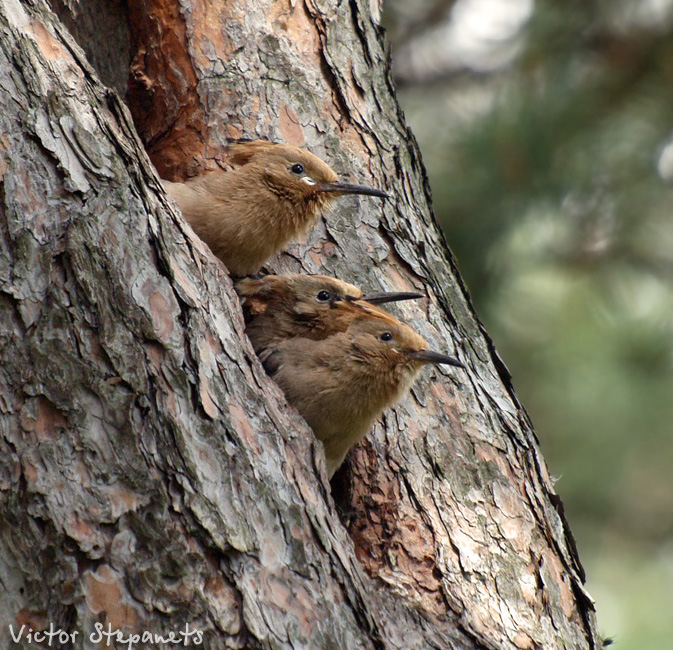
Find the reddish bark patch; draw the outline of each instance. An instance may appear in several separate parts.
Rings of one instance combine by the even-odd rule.
[[[25,608],[22,608],[17,614],[15,618],[16,625],[20,628],[21,626],[25,625],[36,631],[43,631],[47,629],[49,622],[45,611],[32,612]]]
[[[206,134],[203,110],[197,90],[197,80],[188,49],[185,23],[176,0],[142,0],[129,3],[129,23],[131,27],[132,60],[129,84],[128,101],[135,123],[152,161],[162,177],[173,180],[183,180],[197,173],[205,150]]]
[[[23,463],[23,472],[27,483],[32,484],[36,483],[38,479],[38,475],[36,467],[28,462],[24,460]]]
[[[59,43],[42,22],[37,20],[32,20],[30,26],[30,31],[43,56],[50,61],[57,60],[64,57],[64,52]]]
[[[354,477],[351,486],[352,494],[349,506],[357,515],[350,524],[349,531],[354,543],[357,557],[370,576],[385,579],[394,575],[394,582],[402,582],[409,598],[419,603],[427,613],[438,617],[445,613],[445,604],[442,597],[441,584],[437,576],[435,551],[431,532],[414,511],[409,508],[400,494],[400,485],[394,474],[377,471],[373,464],[375,453],[371,453],[369,463],[357,458],[363,454],[368,444],[364,443],[355,449],[351,467],[357,472],[364,471],[360,468],[371,468],[367,475]]]
[[[174,311],[173,306],[160,291],[155,291],[150,295],[149,302],[153,320],[157,334],[162,341],[168,341],[174,329]]]
[[[37,398],[27,401],[22,409],[21,418],[21,424],[23,429],[28,432],[34,432],[40,441],[53,440],[59,439],[67,423],[63,414],[44,396],[38,396]]]
[[[162,365],[165,354],[165,349],[161,346],[153,342],[149,342],[145,344],[145,349],[148,358],[151,363],[156,370],[160,372]]]
[[[119,577],[108,565],[101,565],[95,573],[87,572],[84,577],[82,583],[83,590],[88,607],[96,614],[104,613],[107,621],[115,631],[124,627],[135,628],[137,621],[136,612],[122,601],[122,590],[119,583]]]
[[[523,650],[533,650],[537,647],[539,647],[531,637],[527,634],[521,631],[519,631],[513,639],[514,644],[519,648]]]
[[[289,105],[283,104],[280,109],[279,120],[279,129],[283,137],[286,142],[295,146],[299,146],[303,145],[305,141],[303,128],[296,114]]]
[[[217,407],[210,396],[208,382],[206,378],[201,374],[199,378],[200,380],[199,391],[201,404],[205,412],[210,418],[215,419],[218,415],[218,411]]]
[[[238,404],[234,402],[229,402],[229,415],[236,431],[240,434],[241,438],[245,440],[246,446],[253,450],[257,454],[261,453],[258,437],[255,433],[248,417],[244,409]]]
[[[218,622],[226,632],[233,635],[239,633],[242,628],[242,622],[240,614],[240,604],[238,596],[235,590],[225,581],[219,573],[212,576],[207,579],[204,587],[204,592],[209,598],[210,606],[217,615]]]

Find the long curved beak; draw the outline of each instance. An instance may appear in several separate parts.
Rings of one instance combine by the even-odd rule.
[[[365,301],[374,304],[381,304],[385,303],[423,298],[424,294],[413,292],[378,292],[376,293],[371,293],[363,295],[359,300]]]
[[[341,182],[337,181],[338,182],[326,183],[321,183],[315,188],[319,192],[346,194],[357,194],[374,196],[383,198],[387,198],[390,196],[385,192],[368,186]]]
[[[410,354],[410,357],[415,360],[423,363],[444,364],[462,368],[465,368],[464,364],[453,357],[429,350],[421,349]]]

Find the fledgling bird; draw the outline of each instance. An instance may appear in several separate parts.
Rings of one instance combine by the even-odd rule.
[[[353,320],[364,312],[360,300],[375,304],[421,298],[424,294],[409,292],[385,292],[364,294],[358,287],[324,275],[289,274],[285,275],[270,275],[260,278],[244,278],[234,284],[241,299],[246,323],[246,331],[258,355],[272,346],[286,339],[297,337],[320,340],[340,331],[345,331]]]
[[[427,349],[428,343],[410,328],[382,310],[367,306],[346,330],[320,340],[301,338],[287,339],[265,351],[260,357],[268,373],[281,387],[290,403],[294,405],[312,428],[317,438],[322,441],[325,449],[328,474],[330,479],[342,463],[349,449],[366,435],[376,418],[387,408],[397,402],[412,385],[421,368],[427,364],[446,364],[458,367],[465,367],[458,360]]]
[[[225,264],[233,277],[255,274],[266,261],[283,250],[290,241],[304,234],[315,221],[320,211],[336,196],[343,194],[362,194],[386,198],[386,192],[366,186],[340,182],[334,171],[318,157],[305,150],[293,146],[257,140],[232,143],[229,148],[230,160],[236,167],[230,171],[216,171],[183,183],[162,181],[166,191],[177,203],[186,219],[197,234]]]

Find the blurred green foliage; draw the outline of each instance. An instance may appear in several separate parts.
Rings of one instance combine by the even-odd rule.
[[[673,648],[673,412],[673,204],[670,185],[673,159],[661,154],[673,138],[673,23],[669,2],[591,2],[538,0],[518,38],[518,54],[505,65],[488,71],[456,70],[420,84],[406,77],[398,95],[423,152],[433,190],[434,208],[479,312],[514,378],[515,386],[534,423],[552,473],[561,477],[556,487],[564,502],[598,600],[599,623],[608,635],[617,634],[618,648]],[[405,33],[401,25],[393,24],[393,33]],[[633,597],[652,600],[634,605]]]

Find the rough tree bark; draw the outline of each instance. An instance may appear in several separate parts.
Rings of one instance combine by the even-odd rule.
[[[599,648],[594,612],[569,532],[528,419],[513,392],[508,375],[474,313],[431,213],[429,194],[418,149],[395,100],[375,4],[326,0],[139,0],[117,14],[119,43],[80,33],[89,57],[111,45],[121,67],[133,55],[130,103],[142,140],[119,96],[102,85],[84,54],[43,0],[1,0],[0,177],[0,415],[0,640],[12,648],[9,625],[80,632],[72,647],[99,647],[88,638],[98,622],[129,633],[200,630],[207,648]],[[163,176],[183,178],[221,163],[226,136],[262,136],[308,146],[343,175],[390,190],[392,202],[343,199],[308,238],[268,268],[330,273],[372,290],[381,287],[427,291],[428,302],[396,309],[438,348],[457,355],[470,367],[467,372],[426,371],[411,395],[355,450],[329,490],[319,443],[262,370],[244,335],[240,310],[225,269],[189,229],[162,191],[142,142]],[[105,1],[82,6],[66,0],[60,10],[94,18]]]

